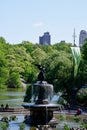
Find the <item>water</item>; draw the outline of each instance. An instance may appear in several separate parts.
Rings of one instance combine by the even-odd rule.
[[[51,102],[57,104],[58,101],[60,97],[59,95],[54,95]]]
[[[23,104],[23,100],[25,95],[25,91],[23,90],[18,90],[20,91],[12,89],[10,90],[4,91],[0,91],[0,106],[2,104],[6,105],[8,103],[10,107],[23,107],[21,105]],[[17,116],[18,120],[17,121],[13,121],[9,122],[9,125],[8,130],[19,130],[20,122],[21,124],[24,120],[24,116],[22,115]],[[67,123],[66,121],[62,122],[64,121],[60,122],[57,126],[57,129],[61,129],[59,130],[63,129],[65,123]],[[68,122],[68,123],[72,128],[73,126],[76,127],[80,127],[78,123]],[[53,100],[51,101],[56,102],[58,100],[59,96],[54,96]],[[26,125],[26,126],[25,130],[30,130],[30,127]],[[47,112],[46,115],[48,114]],[[65,117],[64,113],[63,114]],[[1,119],[1,115],[0,117]]]
[[[20,125],[24,120],[24,116],[23,116],[19,115],[21,116],[17,116],[16,115],[17,119],[18,120],[9,122],[9,126],[7,130],[20,130]],[[30,130],[30,126],[26,125],[25,128],[25,130]],[[1,120],[1,115],[0,118]]]
[[[17,116],[18,120],[16,121],[11,121],[9,124],[9,126],[7,130],[19,130],[20,126],[20,124],[24,121],[24,117],[22,116]],[[30,127],[26,125],[25,128],[25,130],[29,130],[30,128]]]
[[[56,128],[59,130],[64,130],[64,125],[67,124],[71,127],[69,128],[75,127],[76,128],[80,128],[80,127],[79,123],[73,122],[69,122],[63,121],[59,123]]]
[[[25,95],[25,91],[23,90],[9,89],[10,90],[2,91],[0,89],[0,105],[3,104],[4,105],[9,104],[10,107],[21,107],[21,104],[23,104],[24,97]]]
[[[9,122],[9,126],[7,130],[20,130],[19,127],[20,129],[20,125],[24,120],[24,116],[22,115],[17,115],[17,117],[16,115],[17,119],[18,120]],[[67,124],[72,128],[72,127],[79,128],[80,128],[80,125],[79,124],[75,122],[70,122],[62,121],[56,126],[56,130],[64,130],[64,125]],[[25,128],[25,130],[30,130],[30,126],[28,125],[26,125]],[[2,117],[3,116],[0,116],[0,120]]]

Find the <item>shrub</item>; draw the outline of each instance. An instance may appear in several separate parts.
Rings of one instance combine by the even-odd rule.
[[[59,121],[64,121],[65,119],[65,114],[61,114],[59,118],[61,120]]]
[[[14,121],[18,119],[17,118],[16,115],[12,115],[11,117],[10,115],[10,120]]]
[[[83,123],[86,124],[87,124],[87,119],[83,119]]]
[[[80,120],[79,116],[74,116],[74,120],[75,122],[79,122]]]
[[[83,119],[82,126],[83,127],[87,129],[87,119]]]
[[[87,129],[87,124],[83,124],[82,126]]]
[[[1,119],[1,121],[6,122],[8,122],[8,118],[5,114]]]
[[[8,127],[8,123],[4,122],[0,122],[0,130],[7,130]]]
[[[25,123],[21,123],[20,126],[20,130],[25,130]]]
[[[64,126],[64,130],[70,130],[70,128],[68,124],[65,124]]]

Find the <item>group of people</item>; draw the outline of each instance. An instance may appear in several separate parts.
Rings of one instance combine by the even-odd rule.
[[[9,105],[7,104],[4,106],[2,103],[0,109],[1,111],[9,109]]]

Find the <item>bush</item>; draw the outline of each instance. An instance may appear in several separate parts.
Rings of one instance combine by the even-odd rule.
[[[8,123],[4,122],[0,122],[0,130],[7,130],[8,127]]]
[[[87,119],[83,119],[83,123],[86,124],[87,124]]]
[[[64,130],[70,130],[70,128],[68,124],[65,124],[64,126]]]
[[[7,121],[9,120],[7,116],[6,115],[2,117],[1,120],[1,121],[5,122],[9,122]]]
[[[16,115],[12,115],[11,117],[10,115],[10,120],[14,121],[18,119],[17,118]]]
[[[87,124],[83,124],[82,126],[87,129]]]
[[[87,119],[83,119],[82,127],[86,128],[87,130]]]
[[[61,114],[59,118],[61,120],[59,121],[64,121],[65,119],[65,114]]]
[[[74,120],[75,122],[79,122],[80,120],[79,116],[74,116]]]
[[[20,125],[20,130],[25,130],[25,125],[26,124],[22,123]]]

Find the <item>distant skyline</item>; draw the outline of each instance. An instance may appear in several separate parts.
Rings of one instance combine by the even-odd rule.
[[[73,43],[73,35],[74,29],[75,27],[76,37],[76,43],[78,46],[79,40],[79,35],[81,30],[87,30],[87,0],[0,0],[0,36],[4,37],[6,40],[8,42],[12,44],[16,44],[20,43],[25,40],[34,43],[39,43],[39,36],[43,35],[44,32],[50,32],[51,38],[51,44],[54,44],[59,42],[63,40],[67,41],[65,42]]]

